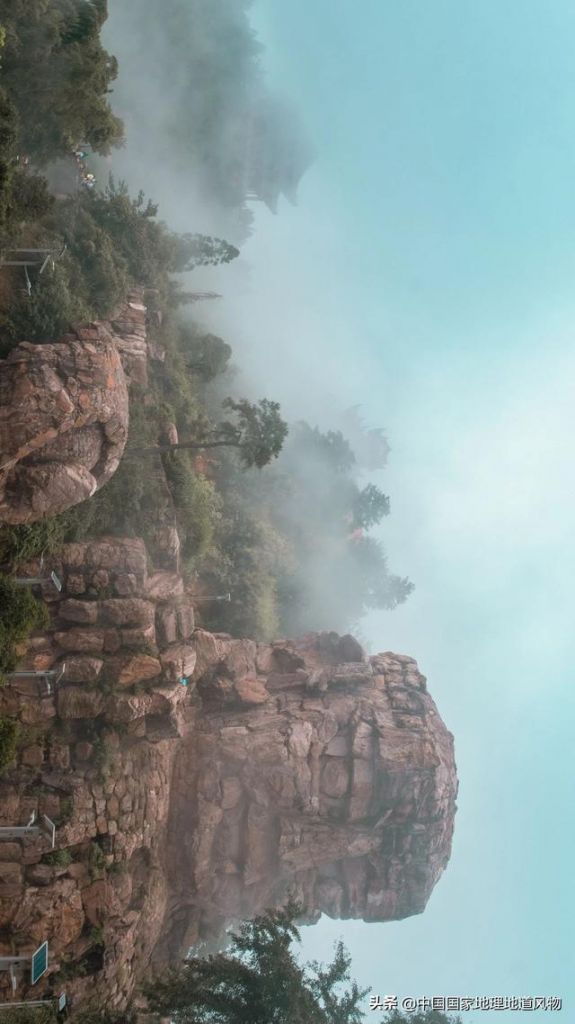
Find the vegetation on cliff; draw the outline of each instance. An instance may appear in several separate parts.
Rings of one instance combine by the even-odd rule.
[[[0,575],[0,684],[4,673],[13,671],[19,659],[18,647],[34,629],[41,629],[48,622],[48,613],[46,607],[34,597],[29,588],[20,586],[7,576]]]
[[[2,6],[1,18],[3,33],[2,60],[2,90],[0,94],[0,230],[8,232],[45,209],[49,202],[42,179],[25,173],[16,158],[25,154],[36,168],[67,153],[72,145],[83,139],[99,153],[106,153],[123,139],[123,124],[112,112],[108,98],[111,84],[117,75],[117,63],[101,45],[100,30],[107,16],[107,0],[54,0],[49,5],[42,0],[7,0]]]
[[[150,983],[146,990],[150,1006],[178,1024],[308,1024],[360,1024],[365,1020],[364,1001],[369,989],[363,990],[350,977],[351,960],[341,942],[336,945],[333,959],[329,964],[301,963],[293,947],[301,939],[295,923],[298,907],[290,903],[285,909],[271,910],[242,925],[238,933],[232,936],[229,948],[224,952],[206,957],[190,957],[181,968],[172,969]],[[427,1010],[420,1013],[385,1012],[382,1024],[459,1024],[461,1020],[437,1011]]]

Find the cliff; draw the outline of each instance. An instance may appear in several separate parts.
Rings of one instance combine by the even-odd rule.
[[[51,945],[51,972],[33,991],[38,994],[62,984],[79,1001],[88,993],[104,992],[110,1005],[123,1006],[150,963],[180,956],[190,944],[215,937],[227,924],[295,894],[304,903],[309,921],[322,914],[386,921],[422,911],[449,858],[457,787],[452,742],[412,658],[388,653],[367,657],[353,637],[325,633],[263,645],[197,629],[192,601],[177,573],[150,571],[144,544],[138,540],[108,539],[66,546],[54,567],[64,580],[63,594],[46,593],[52,615],[49,631],[30,640],[22,665],[42,671],[65,663],[64,675],[52,694],[42,695],[37,680],[21,680],[0,690],[0,714],[20,719],[22,731],[17,760],[0,782],[1,824],[24,824],[32,811],[48,814],[57,824],[56,856],[47,853],[46,840],[0,843],[0,954],[31,949],[46,937]]]

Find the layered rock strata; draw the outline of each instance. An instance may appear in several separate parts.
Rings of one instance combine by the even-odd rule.
[[[354,638],[323,634],[267,645],[195,633],[197,659],[196,678],[203,705],[192,748],[181,745],[172,787],[172,817],[168,845],[171,891],[161,956],[168,956],[216,933],[231,921],[250,916],[293,895],[304,907],[309,921],[324,913],[334,917],[391,920],[421,912],[449,858],[457,787],[451,734],[445,728],[413,658],[387,653],[367,658]]]

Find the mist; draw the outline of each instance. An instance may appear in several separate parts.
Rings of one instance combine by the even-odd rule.
[[[344,411],[358,404],[370,387],[369,360],[354,358],[346,323],[345,296],[333,301],[334,282],[324,268],[340,275],[347,257],[321,196],[322,162],[302,112],[271,86],[266,75],[265,53],[250,24],[250,4],[170,1],[157,22],[153,3],[143,0],[137,5],[111,4],[103,42],[119,59],[119,75],[114,90],[114,107],[126,125],[126,145],[101,165],[100,175],[126,179],[133,195],[141,189],[159,206],[159,215],[174,231],[220,235],[241,247],[241,257],[226,267],[197,269],[183,280],[186,289],[221,293],[221,300],[193,305],[193,318],[232,346],[235,373],[231,385],[236,395],[277,400],[295,432],[275,466],[248,475],[244,482],[233,473],[233,488],[221,483],[228,506],[243,492],[248,516],[262,520],[258,562],[266,565],[279,599],[280,620],[270,619],[266,629],[300,633],[311,629],[360,630],[360,618],[374,602],[395,603],[389,588],[399,597],[394,565],[389,566],[381,544],[352,522],[354,496],[370,482],[369,469],[359,452],[347,478],[298,442],[298,422],[355,435],[355,447],[365,444],[370,423],[363,428]],[[244,633],[252,626],[240,620],[224,624]],[[228,385],[225,379],[217,387],[222,399]],[[314,235],[309,234],[310,209],[314,214]],[[386,457],[370,470],[382,470]],[[231,530],[225,544],[235,545]],[[247,202],[245,194],[264,198]],[[244,564],[245,574],[256,569]],[[154,17],[154,33],[147,29]],[[240,579],[235,592],[243,593]]]
[[[563,832],[571,765],[567,752],[574,707],[568,666],[572,663],[573,463],[570,448],[573,420],[567,392],[573,369],[573,198],[572,5],[556,7],[560,31],[544,6],[480,4],[461,17],[457,4],[367,4],[360,20],[352,6],[269,2],[257,10],[284,58],[278,88],[298,97],[298,114],[317,147],[314,161],[302,176],[295,208],[280,196],[277,215],[253,203],[253,233],[241,242],[241,257],[228,267],[194,272],[190,286],[222,292],[222,300],[194,307],[206,327],[232,344],[241,393],[280,400],[286,418],[345,433],[342,413],[359,402],[368,428],[384,427],[391,447],[387,467],[359,474],[360,485],[371,479],[391,498],[391,513],[381,528],[391,571],[414,579],[416,590],[395,612],[374,611],[360,622],[371,650],[394,649],[417,657],[448,727],[454,730],[462,786],[452,860],[423,917],[381,927],[325,922],[307,931],[308,950],[320,958],[343,930],[361,983],[405,993],[520,992],[572,990],[565,894],[574,836]],[[126,122],[128,145],[113,156],[114,173],[149,193],[174,229],[224,234],[238,226],[195,170],[175,153],[170,110],[181,96],[182,82],[163,22],[149,30],[112,2],[104,42],[120,61],[115,103]],[[316,608],[323,621],[340,614],[332,594],[338,582],[314,556],[308,566],[317,582]],[[205,27],[224,5],[190,5]],[[267,50],[256,58],[258,87],[263,89],[271,59]],[[347,47],[349,75],[340,89],[340,45]],[[245,30],[256,11],[233,5]],[[552,845],[553,881],[540,884]]]

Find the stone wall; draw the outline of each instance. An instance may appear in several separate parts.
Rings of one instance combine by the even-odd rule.
[[[24,824],[32,811],[46,814],[57,824],[57,858],[47,856],[46,840],[0,843],[0,955],[30,949],[47,937],[51,946],[51,972],[33,991],[39,995],[63,984],[75,999],[100,992],[110,1005],[123,1006],[151,963],[181,956],[191,943],[216,937],[226,925],[294,895],[303,903],[308,921],[322,914],[384,921],[421,912],[449,857],[457,787],[452,742],[412,657],[388,653],[367,657],[353,637],[328,633],[263,645],[196,628],[193,604],[178,573],[150,570],[142,541],[108,538],[66,546],[54,566],[64,582],[62,593],[46,589],[51,627],[30,641],[20,666],[42,671],[65,665],[64,676],[48,696],[36,680],[22,680],[0,689],[0,715],[20,719],[21,733],[16,763],[0,778],[0,824]],[[33,576],[38,567],[31,563],[22,570]]]
[[[109,539],[68,545],[54,566],[63,581],[63,593],[45,589],[51,616],[50,629],[31,639],[18,669],[45,670],[65,666],[65,675],[50,695],[36,679],[20,679],[0,689],[0,715],[19,720],[21,733],[16,764],[0,777],[0,825],[25,824],[32,812],[48,815],[57,825],[57,864],[46,840],[0,842],[0,953],[31,949],[48,938],[52,965],[48,976],[33,992],[48,992],[64,971],[67,991],[78,999],[99,990],[112,1005],[123,1005],[160,937],[167,893],[164,863],[173,762],[179,744],[192,728],[195,714],[191,690],[178,681],[195,670],[194,611],[180,578],[169,572],[148,572],[146,551],[142,541]],[[33,576],[38,566],[30,562],[21,571]],[[8,976],[0,974],[0,987],[6,987]]]

